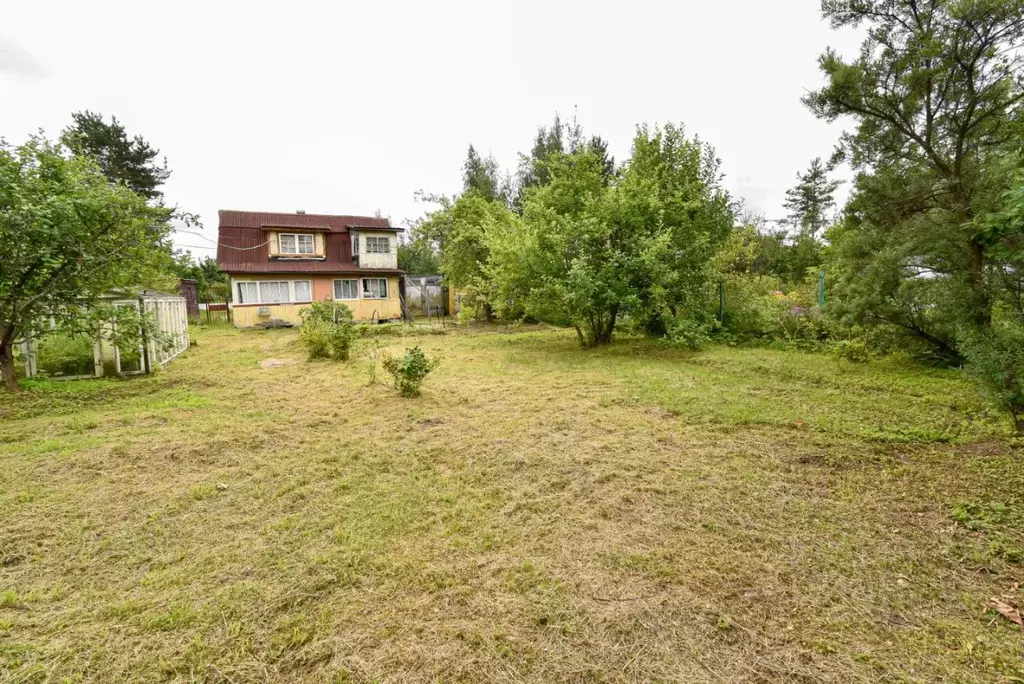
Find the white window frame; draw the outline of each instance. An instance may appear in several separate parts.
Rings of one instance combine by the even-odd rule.
[[[384,300],[388,299],[388,278],[374,278],[366,277],[362,279],[361,287],[362,299],[375,299]],[[373,296],[367,286],[369,281],[374,281],[383,282],[383,296],[381,296],[379,286],[378,288],[378,296]]]
[[[237,304],[258,304],[259,302],[258,281],[236,281],[236,289],[238,297]],[[243,296],[243,286],[251,286],[255,291],[255,297],[252,298],[252,301],[248,301],[246,297]]]
[[[313,286],[311,280],[297,280],[295,281],[291,281],[290,287],[290,291],[292,303],[300,304],[301,303],[309,303],[313,301]],[[297,285],[300,283],[306,283],[308,290],[308,297],[304,299],[299,299],[297,292]]]
[[[335,300],[344,301],[360,300],[360,283],[358,278],[347,279],[335,279],[333,282],[333,294]],[[339,283],[342,283],[347,282],[353,283],[353,287],[355,296],[350,298],[338,296]]]
[[[259,283],[259,299],[261,304],[288,304],[293,302],[292,289],[290,281],[262,280],[257,282]],[[279,286],[283,285],[285,289],[285,297],[283,301],[266,301],[263,296],[263,289],[265,285],[275,284]]]
[[[311,279],[301,279],[297,280],[235,280],[235,291],[238,297],[235,303],[242,305],[276,305],[307,304],[313,302],[313,284]],[[286,297],[285,301],[273,302],[265,301],[262,296],[260,284],[273,283],[286,286]],[[309,299],[300,300],[296,297],[296,283],[308,283]],[[248,300],[242,295],[243,287],[247,289],[254,286],[256,290],[256,296],[254,300]]]
[[[304,256],[311,256],[315,255],[315,239],[314,235],[306,233],[280,233],[278,236],[279,253],[283,255]],[[294,242],[292,252],[285,249],[284,238],[292,238]],[[300,243],[300,238],[307,238],[309,243],[309,251],[302,251]]]
[[[386,236],[366,236],[366,254],[391,254],[390,237]],[[384,244],[384,249],[381,249],[381,240]]]

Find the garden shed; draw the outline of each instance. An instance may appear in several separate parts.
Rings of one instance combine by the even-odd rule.
[[[56,334],[26,341],[19,347],[19,355],[23,363],[24,377],[44,376],[54,379],[74,379],[121,375],[145,374],[170,362],[189,347],[188,318],[188,304],[184,297],[151,290],[113,290],[100,298],[101,303],[119,307],[132,307],[152,316],[162,341],[146,339],[136,348],[121,348],[102,332],[94,338],[84,335],[68,335]]]

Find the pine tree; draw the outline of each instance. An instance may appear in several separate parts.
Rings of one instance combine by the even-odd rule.
[[[790,212],[784,221],[798,232],[798,240],[810,239],[815,242],[831,222],[830,212],[835,207],[834,194],[841,182],[829,179],[820,157],[812,161],[806,173],[797,173],[798,183],[787,191],[784,206]]]
[[[503,185],[499,175],[499,165],[493,156],[482,158],[471,143],[468,150],[467,158],[463,166],[463,189],[465,193],[474,192],[488,201],[494,201],[498,200],[505,202],[503,194]]]
[[[521,154],[517,178],[515,199],[512,204],[516,210],[521,212],[524,205],[525,192],[530,188],[547,186],[551,179],[549,165],[553,158],[564,153],[573,154],[586,150],[591,151],[601,160],[602,173],[606,186],[615,172],[615,161],[608,151],[608,142],[600,136],[592,136],[589,140],[584,138],[584,134],[581,126],[574,117],[570,123],[566,123],[556,114],[550,127],[539,126],[529,155]]]
[[[123,125],[113,116],[109,124],[105,122],[102,114],[86,111],[72,113],[73,125],[62,132],[61,142],[76,154],[93,158],[110,182],[121,183],[160,206],[164,194],[158,189],[171,176],[165,160],[161,164],[156,161],[160,151],[153,148],[140,136],[129,137]]]
[[[565,126],[561,121],[557,113],[550,128],[542,126],[538,128],[534,143],[529,155],[520,154],[520,161],[518,175],[518,193],[514,204],[520,211],[523,205],[524,195],[529,188],[546,186],[550,181],[549,160],[556,155],[564,152],[563,137]]]

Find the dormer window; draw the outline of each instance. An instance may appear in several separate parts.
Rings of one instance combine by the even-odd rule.
[[[366,252],[369,254],[390,254],[390,241],[388,237],[376,237],[368,236],[366,239]]]
[[[279,250],[282,255],[314,255],[314,237],[310,234],[291,234],[283,233],[279,235]]]

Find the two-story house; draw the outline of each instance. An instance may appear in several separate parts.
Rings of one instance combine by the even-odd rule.
[[[231,277],[233,319],[237,327],[249,327],[273,320],[301,323],[300,310],[313,301],[338,300],[350,307],[357,321],[400,319],[399,279],[403,273],[397,268],[397,233],[403,229],[391,227],[387,218],[297,213],[275,213],[220,210],[217,261],[220,268]]]

